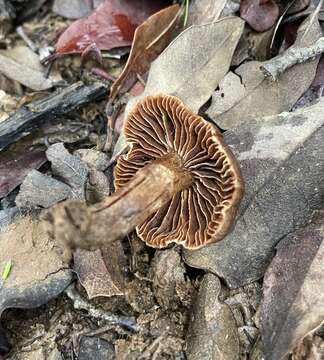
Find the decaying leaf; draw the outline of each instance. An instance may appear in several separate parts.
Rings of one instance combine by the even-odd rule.
[[[192,25],[200,25],[210,23],[218,20],[226,4],[227,0],[220,0],[216,1],[212,0],[191,0],[190,3],[188,20],[187,25],[188,27]]]
[[[218,21],[205,25],[193,26],[181,33],[164,51],[151,65],[146,86],[143,94],[129,101],[126,108],[127,114],[139,100],[149,95],[166,94],[173,95],[181,99],[193,112],[198,113],[199,108],[206,102],[220,81],[228,71],[231,62],[232,56],[243,30],[244,23],[239,17],[227,17]],[[114,157],[126,147],[125,140],[122,132],[114,150]]]
[[[47,159],[51,162],[53,174],[64,180],[72,189],[72,197],[83,200],[85,199],[85,192],[86,184],[88,176],[88,169],[86,165],[76,156],[72,155],[67,151],[62,143],[58,143],[49,147],[46,152]]]
[[[185,261],[191,266],[208,270],[220,276],[233,288],[239,287],[262,277],[272,255],[276,244],[284,236],[307,223],[314,209],[321,206],[324,193],[324,149],[322,145],[324,133],[323,101],[310,107],[299,110],[293,113],[283,113],[279,115],[253,120],[225,133],[224,138],[226,142],[231,148],[240,164],[242,175],[245,181],[245,196],[238,212],[236,225],[223,241],[193,252],[184,252]]]
[[[254,61],[248,62],[242,65],[235,71],[236,81],[236,87],[223,85],[228,84],[233,85],[226,79],[223,80],[222,97],[220,105],[217,100],[220,92],[217,92],[207,113],[221,128],[226,129],[238,126],[251,118],[276,114],[281,112],[290,110],[303,93],[308,89],[314,78],[319,58],[310,61],[296,65],[284,72],[276,82],[265,78],[260,69],[261,62]],[[306,47],[314,42],[321,37],[321,30],[317,18],[310,22],[312,18],[307,18],[303,23],[299,29],[297,39],[294,45],[296,47]],[[233,97],[233,93],[239,92],[244,96],[237,96]],[[234,78],[233,73],[229,73],[226,77]],[[223,102],[226,102],[227,110],[223,112],[224,107]]]
[[[178,306],[180,302],[185,304],[189,307],[191,306],[190,301],[188,304],[188,294],[191,286],[190,281],[185,279],[186,270],[178,251],[174,249],[168,249],[162,252],[156,252],[153,261],[151,271],[153,282],[153,287],[156,300],[161,307],[165,309],[174,309]]]
[[[72,196],[72,191],[70,187],[66,184],[49,176],[47,176],[36,170],[31,170],[28,174],[21,185],[19,192],[15,200],[17,206],[23,208],[30,208],[37,207],[48,208],[52,206],[58,202],[62,201]]]
[[[80,18],[89,14],[93,10],[100,4],[105,0],[68,0],[70,1],[62,0],[54,0],[52,8],[53,12],[59,15],[67,18],[76,19]]]
[[[162,0],[155,1],[147,0],[134,0],[130,1],[124,0],[106,0],[101,4],[87,17],[75,21],[59,38],[56,45],[56,54],[60,55],[76,53],[82,53],[89,45],[101,50],[109,50],[113,48],[129,46],[131,45],[136,27],[139,25],[151,15],[162,8],[164,4]]]
[[[0,316],[5,309],[13,307],[20,308],[28,308],[40,306],[61,293],[69,284],[72,280],[72,275],[71,271],[68,267],[69,258],[63,258],[61,250],[48,236],[42,224],[34,220],[29,217],[25,217],[18,222],[10,225],[0,233],[0,269],[10,259],[13,265],[10,274],[0,287]]]
[[[324,318],[324,279],[323,275],[324,253],[324,212],[320,211],[316,215],[315,221],[305,228],[290,234],[281,241],[277,247],[277,253],[266,272],[264,280],[263,301],[261,315],[261,330],[264,346],[265,354],[268,359],[275,360],[282,359],[309,333],[321,325]]]
[[[0,198],[4,197],[17,187],[24,179],[29,172],[33,169],[37,169],[46,162],[45,152],[39,149],[38,150],[26,149],[25,144],[21,144],[23,145],[15,148],[17,149],[9,150],[0,153]]]
[[[271,28],[275,23],[279,16],[279,8],[275,0],[242,0],[240,7],[240,16],[255,30],[261,32],[265,31]]]
[[[234,360],[239,359],[239,341],[236,323],[233,315],[228,305],[219,301],[219,296],[221,292],[221,284],[217,276],[210,274],[206,274],[203,278],[193,311],[191,320],[187,334],[186,342],[187,346],[186,353],[188,360],[213,359]]]
[[[0,72],[9,78],[15,80],[29,88],[35,91],[39,91],[49,89],[54,85],[54,81],[46,77],[44,69],[40,63],[39,58],[34,52],[27,47],[22,46],[9,50],[0,50]]]
[[[177,23],[177,19],[179,18],[179,11],[180,7],[176,4],[160,11],[154,14],[149,18],[135,30],[134,38],[131,50],[126,64],[122,72],[111,88],[110,98],[113,100],[118,93],[122,94],[129,90],[134,85],[137,80],[137,75],[143,75],[147,72],[152,61],[156,59],[157,57],[168,44]]]
[[[107,252],[108,257],[105,263],[101,249],[93,251],[77,250],[74,254],[74,268],[82,285],[85,289],[90,299],[100,296],[109,297],[119,295],[124,295],[125,287],[123,269],[121,263],[125,256],[120,241],[108,249]]]

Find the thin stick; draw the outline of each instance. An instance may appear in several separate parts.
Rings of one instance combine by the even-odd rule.
[[[285,71],[289,68],[299,63],[302,63],[314,58],[324,52],[324,37],[320,37],[312,46],[305,48],[290,48],[286,50],[283,54],[271,59],[271,60],[264,62],[260,68],[266,77],[270,77],[275,80]]]

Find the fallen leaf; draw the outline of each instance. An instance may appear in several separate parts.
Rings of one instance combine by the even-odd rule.
[[[53,178],[45,175],[36,170],[32,170],[26,177],[21,185],[20,190],[15,200],[17,206],[22,208],[26,207],[27,208],[37,207],[48,208],[59,202],[71,197],[72,191],[70,187],[64,183]]]
[[[78,20],[68,27],[59,38],[56,45],[56,54],[61,55],[65,54],[82,53],[88,47],[92,45],[101,50],[109,50],[113,48],[129,46],[131,45],[136,27],[138,26],[151,15],[162,8],[165,3],[161,0],[157,1],[145,0],[134,0],[130,1],[124,0],[106,0],[101,4],[87,17]]]
[[[160,11],[154,14],[149,18],[135,30],[133,44],[126,64],[121,74],[111,87],[110,98],[114,99],[118,93],[122,94],[126,92],[134,85],[137,80],[138,75],[144,75],[149,69],[151,62],[157,58],[157,57],[168,44],[170,42],[172,34],[177,24],[177,20],[179,19],[179,11],[180,7],[176,4]]]
[[[192,305],[189,300],[191,297],[187,294],[190,293],[191,287],[190,281],[186,279],[186,270],[179,253],[174,249],[168,249],[160,252],[156,252],[152,264],[151,272],[153,281],[153,289],[157,303],[164,309],[171,309],[175,310],[179,305],[179,302],[189,307]]]
[[[245,91],[240,98],[231,103],[227,101],[227,109],[224,113],[218,108],[218,101],[213,101],[207,112],[210,118],[214,121],[223,129],[227,129],[238,126],[251,118],[277,114],[281,112],[290,110],[303,93],[308,89],[314,78],[319,58],[310,61],[295,65],[280,75],[277,81],[265,78],[260,69],[262,62],[253,61],[245,63],[235,70],[235,75],[240,79],[240,83],[236,82],[238,87],[227,87],[222,89],[223,97],[222,102],[226,101],[227,96],[233,97],[232,94],[236,92],[244,86]],[[316,19],[310,23],[311,17],[304,21],[299,29],[297,39],[294,45],[296,47],[303,47],[314,43],[317,39],[321,37],[321,29]],[[223,84],[228,82],[223,79]],[[226,75],[232,77],[232,74]],[[214,97],[217,100],[218,96]]]
[[[128,102],[125,112],[127,114],[139,100],[149,95],[166,94],[176,96],[182,100],[192,111],[197,113],[199,109],[209,98],[221,79],[222,79],[229,69],[233,53],[243,31],[244,23],[239,17],[227,17],[213,23],[204,25],[193,26],[182,32],[162,53],[151,65],[147,82],[144,92],[138,97],[133,98]],[[125,139],[122,132],[114,149],[113,157],[117,156],[126,146]]]
[[[244,32],[234,52],[232,60],[231,65],[236,67],[242,64],[246,61],[250,60],[264,61],[270,58],[270,47],[274,31],[274,27],[264,32],[260,33],[255,31],[249,27],[245,27]]]
[[[210,271],[223,278],[231,288],[236,288],[249,283],[262,277],[274,252],[274,248],[282,237],[307,223],[314,209],[321,206],[324,193],[324,149],[322,145],[324,133],[324,126],[323,101],[317,104],[291,113],[283,113],[279,115],[257,119],[241,125],[224,133],[224,139],[231,149],[238,160],[245,183],[245,196],[238,211],[236,224],[232,231],[220,242],[196,251],[184,251],[184,259],[188,265]]]
[[[264,280],[263,299],[261,314],[261,331],[266,358],[272,360],[279,360],[292,351],[297,344],[308,334],[321,325],[324,318],[324,279],[323,274],[324,252],[324,212],[320,211],[313,223],[305,228],[290,234],[277,245],[277,253],[266,272]]]
[[[227,0],[218,0],[217,2],[213,0],[191,0],[190,3],[188,20],[187,25],[188,27],[192,25],[198,25],[210,23],[218,20],[226,4]]]
[[[241,18],[245,20],[254,30],[261,32],[268,30],[274,25],[279,16],[279,8],[277,4],[274,0],[242,0],[240,4],[240,14]]]
[[[39,58],[34,52],[27,47],[22,46],[9,50],[0,50],[0,72],[9,78],[14,80],[35,91],[47,90],[54,85],[54,81],[46,77],[44,69],[40,63]]]
[[[87,15],[91,13],[97,6],[101,4],[105,0],[72,0],[68,1],[64,0],[54,0],[52,7],[53,12],[61,16],[72,19],[77,19]]]
[[[12,150],[10,149],[4,152],[0,152],[0,198],[4,197],[7,195],[19,185],[20,185],[28,173],[33,169],[37,169],[46,162],[45,152],[41,150],[26,149],[25,144],[21,144],[24,146],[19,146]]]
[[[88,169],[86,165],[76,156],[72,155],[67,151],[62,143],[57,143],[49,147],[46,152],[47,159],[51,162],[51,166],[53,175],[58,177],[64,180],[66,184],[70,186],[72,190],[71,194],[72,198],[76,199],[85,200],[85,194],[86,184],[88,176]]]
[[[125,257],[120,241],[112,246],[115,248],[110,247],[109,256],[106,263],[104,260],[102,253],[100,249],[94,251],[78,250],[74,253],[74,269],[78,277],[80,282],[86,291],[89,299],[101,296],[109,297],[118,295],[121,296],[125,294],[125,276],[119,262]]]
[[[72,273],[68,266],[69,259],[63,259],[61,253],[61,249],[49,239],[47,234],[41,223],[33,220],[29,217],[25,217],[18,222],[10,225],[0,233],[0,269],[10,259],[13,265],[11,269],[10,276],[0,285],[0,316],[5,309],[10,308],[30,308],[39,306],[46,303],[57,296],[69,285],[72,280]]]
[[[221,283],[217,276],[210,274],[206,274],[201,282],[199,291],[193,311],[191,315],[191,319],[187,333],[186,346],[186,353],[188,360],[213,359],[234,360],[239,358],[239,341],[237,328],[235,320],[229,306],[219,300],[221,292]]]

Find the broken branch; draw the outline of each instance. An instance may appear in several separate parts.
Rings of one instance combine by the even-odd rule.
[[[291,48],[287,49],[284,53],[265,62],[263,64],[260,68],[266,77],[270,77],[275,80],[286,70],[291,67],[299,63],[307,62],[306,61],[312,59],[324,52],[324,37],[320,37],[312,46],[305,48]]]
[[[89,85],[87,85],[82,82],[78,82],[66,88],[58,90],[52,94],[42,99],[32,102],[27,105],[20,108],[14,114],[4,121],[0,123],[0,151],[4,149],[11,144],[28,135],[35,129],[42,125],[47,121],[51,121],[76,109],[88,103],[103,97],[107,94],[107,86],[103,83],[97,81]]]

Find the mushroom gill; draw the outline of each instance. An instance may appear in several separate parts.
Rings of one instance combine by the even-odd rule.
[[[243,182],[238,165],[233,155],[224,142],[221,134],[216,127],[199,116],[194,114],[178,99],[172,96],[159,95],[147,97],[137,105],[128,117],[125,127],[125,137],[130,146],[130,151],[126,155],[119,157],[115,171],[115,184],[116,190],[120,189],[130,182],[140,169],[147,167],[152,163],[161,162],[173,170],[180,171],[191,180],[185,185],[179,185],[179,191],[173,194],[170,200],[153,213],[141,224],[136,227],[138,236],[150,246],[157,248],[162,248],[173,242],[180,244],[189,249],[197,249],[207,244],[213,243],[224,238],[233,223],[238,205],[243,195]]]

